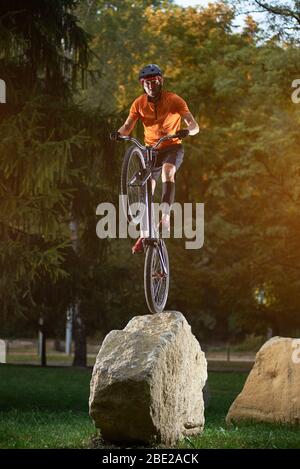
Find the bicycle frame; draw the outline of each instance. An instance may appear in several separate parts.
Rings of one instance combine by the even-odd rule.
[[[163,270],[163,275],[168,277],[168,272],[165,260],[163,254],[162,246],[159,237],[156,237],[154,232],[152,220],[152,214],[153,198],[151,176],[152,172],[153,152],[161,143],[167,140],[171,140],[178,137],[176,134],[172,135],[167,135],[164,137],[160,138],[156,144],[152,146],[146,146],[141,144],[136,138],[125,135],[120,135],[117,140],[123,140],[133,142],[142,152],[146,154],[146,170],[141,180],[137,182],[137,178],[136,173],[128,184],[133,185],[142,186],[146,184],[146,206],[147,210],[149,231],[149,236],[143,241],[147,245],[153,245],[157,244],[158,248],[158,253],[159,257]]]
[[[149,235],[145,240],[145,244],[153,244],[157,243],[158,247],[158,251],[164,275],[168,275],[168,274],[164,257],[162,253],[160,239],[156,237],[153,229],[152,216],[153,197],[151,177],[152,171],[153,151],[164,141],[173,139],[178,138],[176,134],[174,135],[168,135],[159,139],[157,143],[153,146],[145,146],[140,143],[136,138],[128,136],[119,136],[118,139],[119,140],[131,141],[146,154],[146,172],[141,182],[136,183],[137,179],[135,174],[130,182],[130,185],[139,185],[141,186],[146,184],[146,205],[148,217]],[[149,193],[150,195],[150,202],[149,199]]]

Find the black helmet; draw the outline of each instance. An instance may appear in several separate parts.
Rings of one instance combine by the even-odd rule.
[[[155,76],[162,76],[162,72],[158,65],[154,64],[149,64],[140,70],[139,75],[139,80],[144,79],[148,77]]]

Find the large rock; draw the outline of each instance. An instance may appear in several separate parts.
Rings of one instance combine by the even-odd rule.
[[[247,379],[243,389],[231,406],[226,419],[227,423],[243,421],[277,422],[294,424],[300,422],[300,365],[295,346],[298,342],[298,351],[299,349],[299,340],[288,338],[274,337],[265,343],[256,355],[256,360],[254,366]]]
[[[184,436],[198,434],[204,428],[204,406],[202,393],[207,377],[207,365],[205,357],[184,316],[178,312],[170,311],[159,314],[134,317],[123,330],[111,331],[106,337],[99,352],[93,371],[90,388],[90,414],[104,439],[110,441],[137,442],[173,444]]]

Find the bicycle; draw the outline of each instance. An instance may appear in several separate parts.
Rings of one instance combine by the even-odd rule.
[[[146,254],[144,266],[144,287],[146,302],[151,313],[160,313],[164,310],[167,300],[169,291],[170,273],[168,252],[164,240],[159,237],[159,231],[154,228],[153,223],[153,199],[151,179],[152,169],[155,163],[155,149],[164,141],[178,138],[177,134],[161,137],[154,146],[144,146],[134,137],[118,135],[117,140],[129,141],[135,143],[126,152],[123,161],[121,173],[121,192],[124,212],[129,223],[139,224],[144,218],[148,229],[148,235],[144,240],[144,250]]]

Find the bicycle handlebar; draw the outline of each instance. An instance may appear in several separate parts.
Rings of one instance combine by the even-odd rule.
[[[149,146],[147,147],[141,144],[136,138],[128,136],[119,135],[116,140],[132,141],[134,143],[142,150],[147,150],[145,149],[150,147]],[[153,150],[159,146],[163,141],[170,140],[175,138],[179,138],[177,134],[171,134],[173,135],[168,135],[160,138],[157,143],[153,146],[151,147]]]

